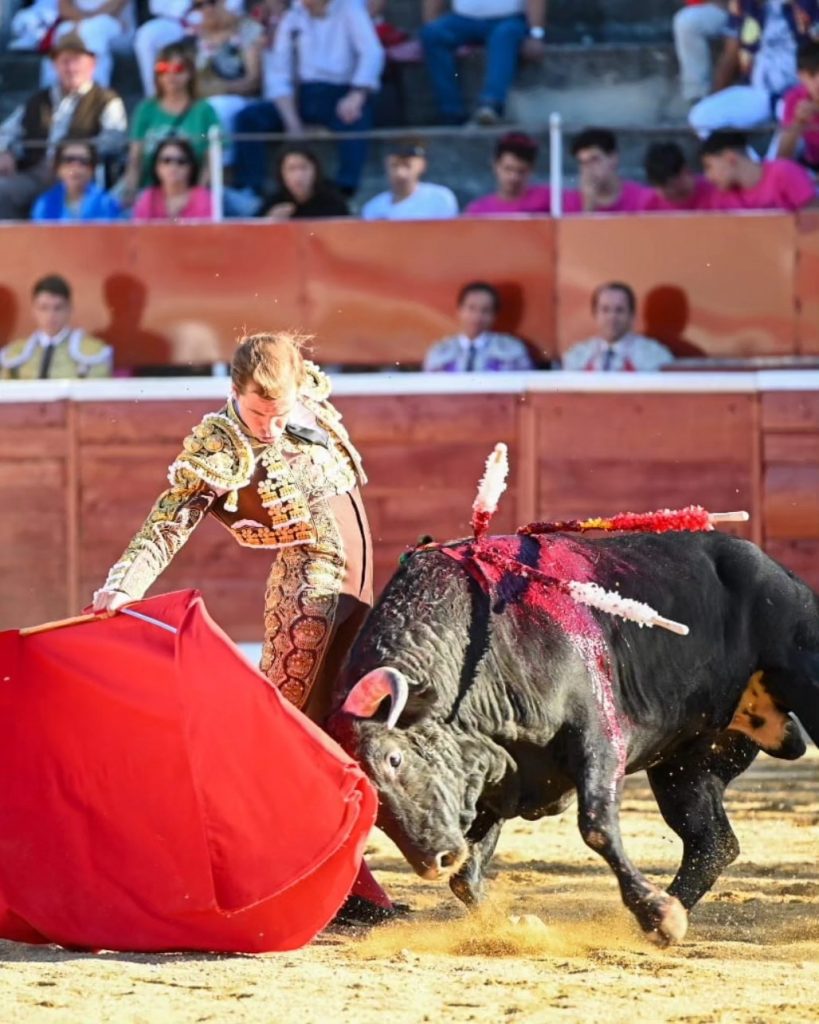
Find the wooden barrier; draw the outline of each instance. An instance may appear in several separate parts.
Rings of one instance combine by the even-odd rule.
[[[463,219],[443,222],[381,223],[334,221],[184,225],[3,225],[0,231],[3,280],[0,286],[0,341],[30,333],[29,294],[33,282],[45,273],[63,272],[74,286],[77,322],[114,344],[119,366],[213,361],[230,355],[235,337],[245,331],[296,328],[317,334],[316,355],[322,362],[355,364],[418,364],[432,341],[453,330],[455,295],[466,281],[483,278],[499,286],[505,303],[498,329],[519,333],[547,358],[594,332],[588,300],[595,285],[612,278],[632,283],[640,301],[639,329],[664,341],[679,355],[784,355],[819,352],[819,214],[713,215],[634,217]]]
[[[372,377],[338,378],[338,404],[364,457],[370,480],[365,496],[375,541],[377,586],[384,586],[402,550],[427,532],[441,539],[467,534],[471,504],[486,456],[496,441],[505,440],[510,446],[511,478],[492,529],[503,533],[530,519],[635,511],[699,502],[715,510],[748,509],[753,517],[745,533],[813,583],[819,586],[819,374],[678,375],[633,381],[618,394],[593,388],[613,385],[581,375],[518,375],[503,382],[480,375],[484,393],[470,393],[465,382],[452,383],[453,393],[421,393],[428,378],[386,380]],[[0,511],[1,546],[0,628],[28,625],[73,614],[87,603],[165,485],[165,472],[184,435],[203,413],[219,407],[219,381],[172,382],[186,398],[160,398],[160,386],[134,381],[61,385],[8,385],[0,405],[0,474],[5,500]],[[157,589],[201,588],[216,618],[236,640],[258,640],[268,555],[233,544],[216,522],[208,519],[173,563]],[[802,392],[764,389],[762,377],[777,387],[783,378],[817,388]],[[106,389],[119,389],[119,399],[108,398]]]

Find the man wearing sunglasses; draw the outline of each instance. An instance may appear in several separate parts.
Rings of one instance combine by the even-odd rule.
[[[57,77],[57,84],[35,93],[0,126],[0,220],[25,218],[36,196],[44,191],[52,182],[52,156],[57,144],[64,139],[95,139],[97,152],[103,157],[122,151],[126,141],[127,116],[121,99],[114,91],[94,83],[96,58],[78,35],[69,34],[60,38],[52,49],[51,56]]]
[[[144,95],[149,98],[155,95],[156,89],[154,69],[160,50],[191,35],[201,17],[202,0],[196,0],[192,3],[188,0],[149,0],[148,8],[152,17],[136,30],[134,48],[140,72]],[[244,0],[225,0],[225,10],[239,17],[244,11]]]

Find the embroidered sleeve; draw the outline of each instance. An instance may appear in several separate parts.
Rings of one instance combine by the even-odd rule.
[[[191,471],[178,470],[175,475],[175,483],[159,496],[145,521],[119,559],[109,571],[103,588],[121,591],[136,599],[141,598],[178,552],[207,512],[217,495]]]
[[[142,526],[108,574],[104,588],[121,591],[134,598],[141,598],[181,548],[217,498],[228,493],[225,507],[234,510],[238,489],[250,482],[254,467],[253,453],[249,444],[229,420],[220,414],[208,414],[184,441],[183,450],[168,470],[170,488],[160,495]]]

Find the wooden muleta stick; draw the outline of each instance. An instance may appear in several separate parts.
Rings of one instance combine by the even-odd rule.
[[[25,627],[18,630],[19,636],[29,636],[70,626],[96,621],[108,616],[102,616],[92,613],[89,613],[53,621],[29,627]]]

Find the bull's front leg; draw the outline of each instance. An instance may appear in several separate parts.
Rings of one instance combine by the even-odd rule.
[[[471,909],[475,908],[484,900],[484,872],[490,862],[499,838],[503,823],[495,814],[487,810],[482,810],[478,815],[466,837],[470,847],[469,856],[459,870],[449,880],[450,889],[458,899]]]
[[[579,828],[584,842],[603,857],[617,877],[623,901],[635,917],[648,938],[661,946],[683,939],[687,929],[687,913],[679,901],[651,882],[631,863],[624,850],[620,831],[619,816],[622,782],[606,738],[602,736],[590,743],[599,757],[593,762],[587,758],[583,762],[584,767],[577,781]]]

